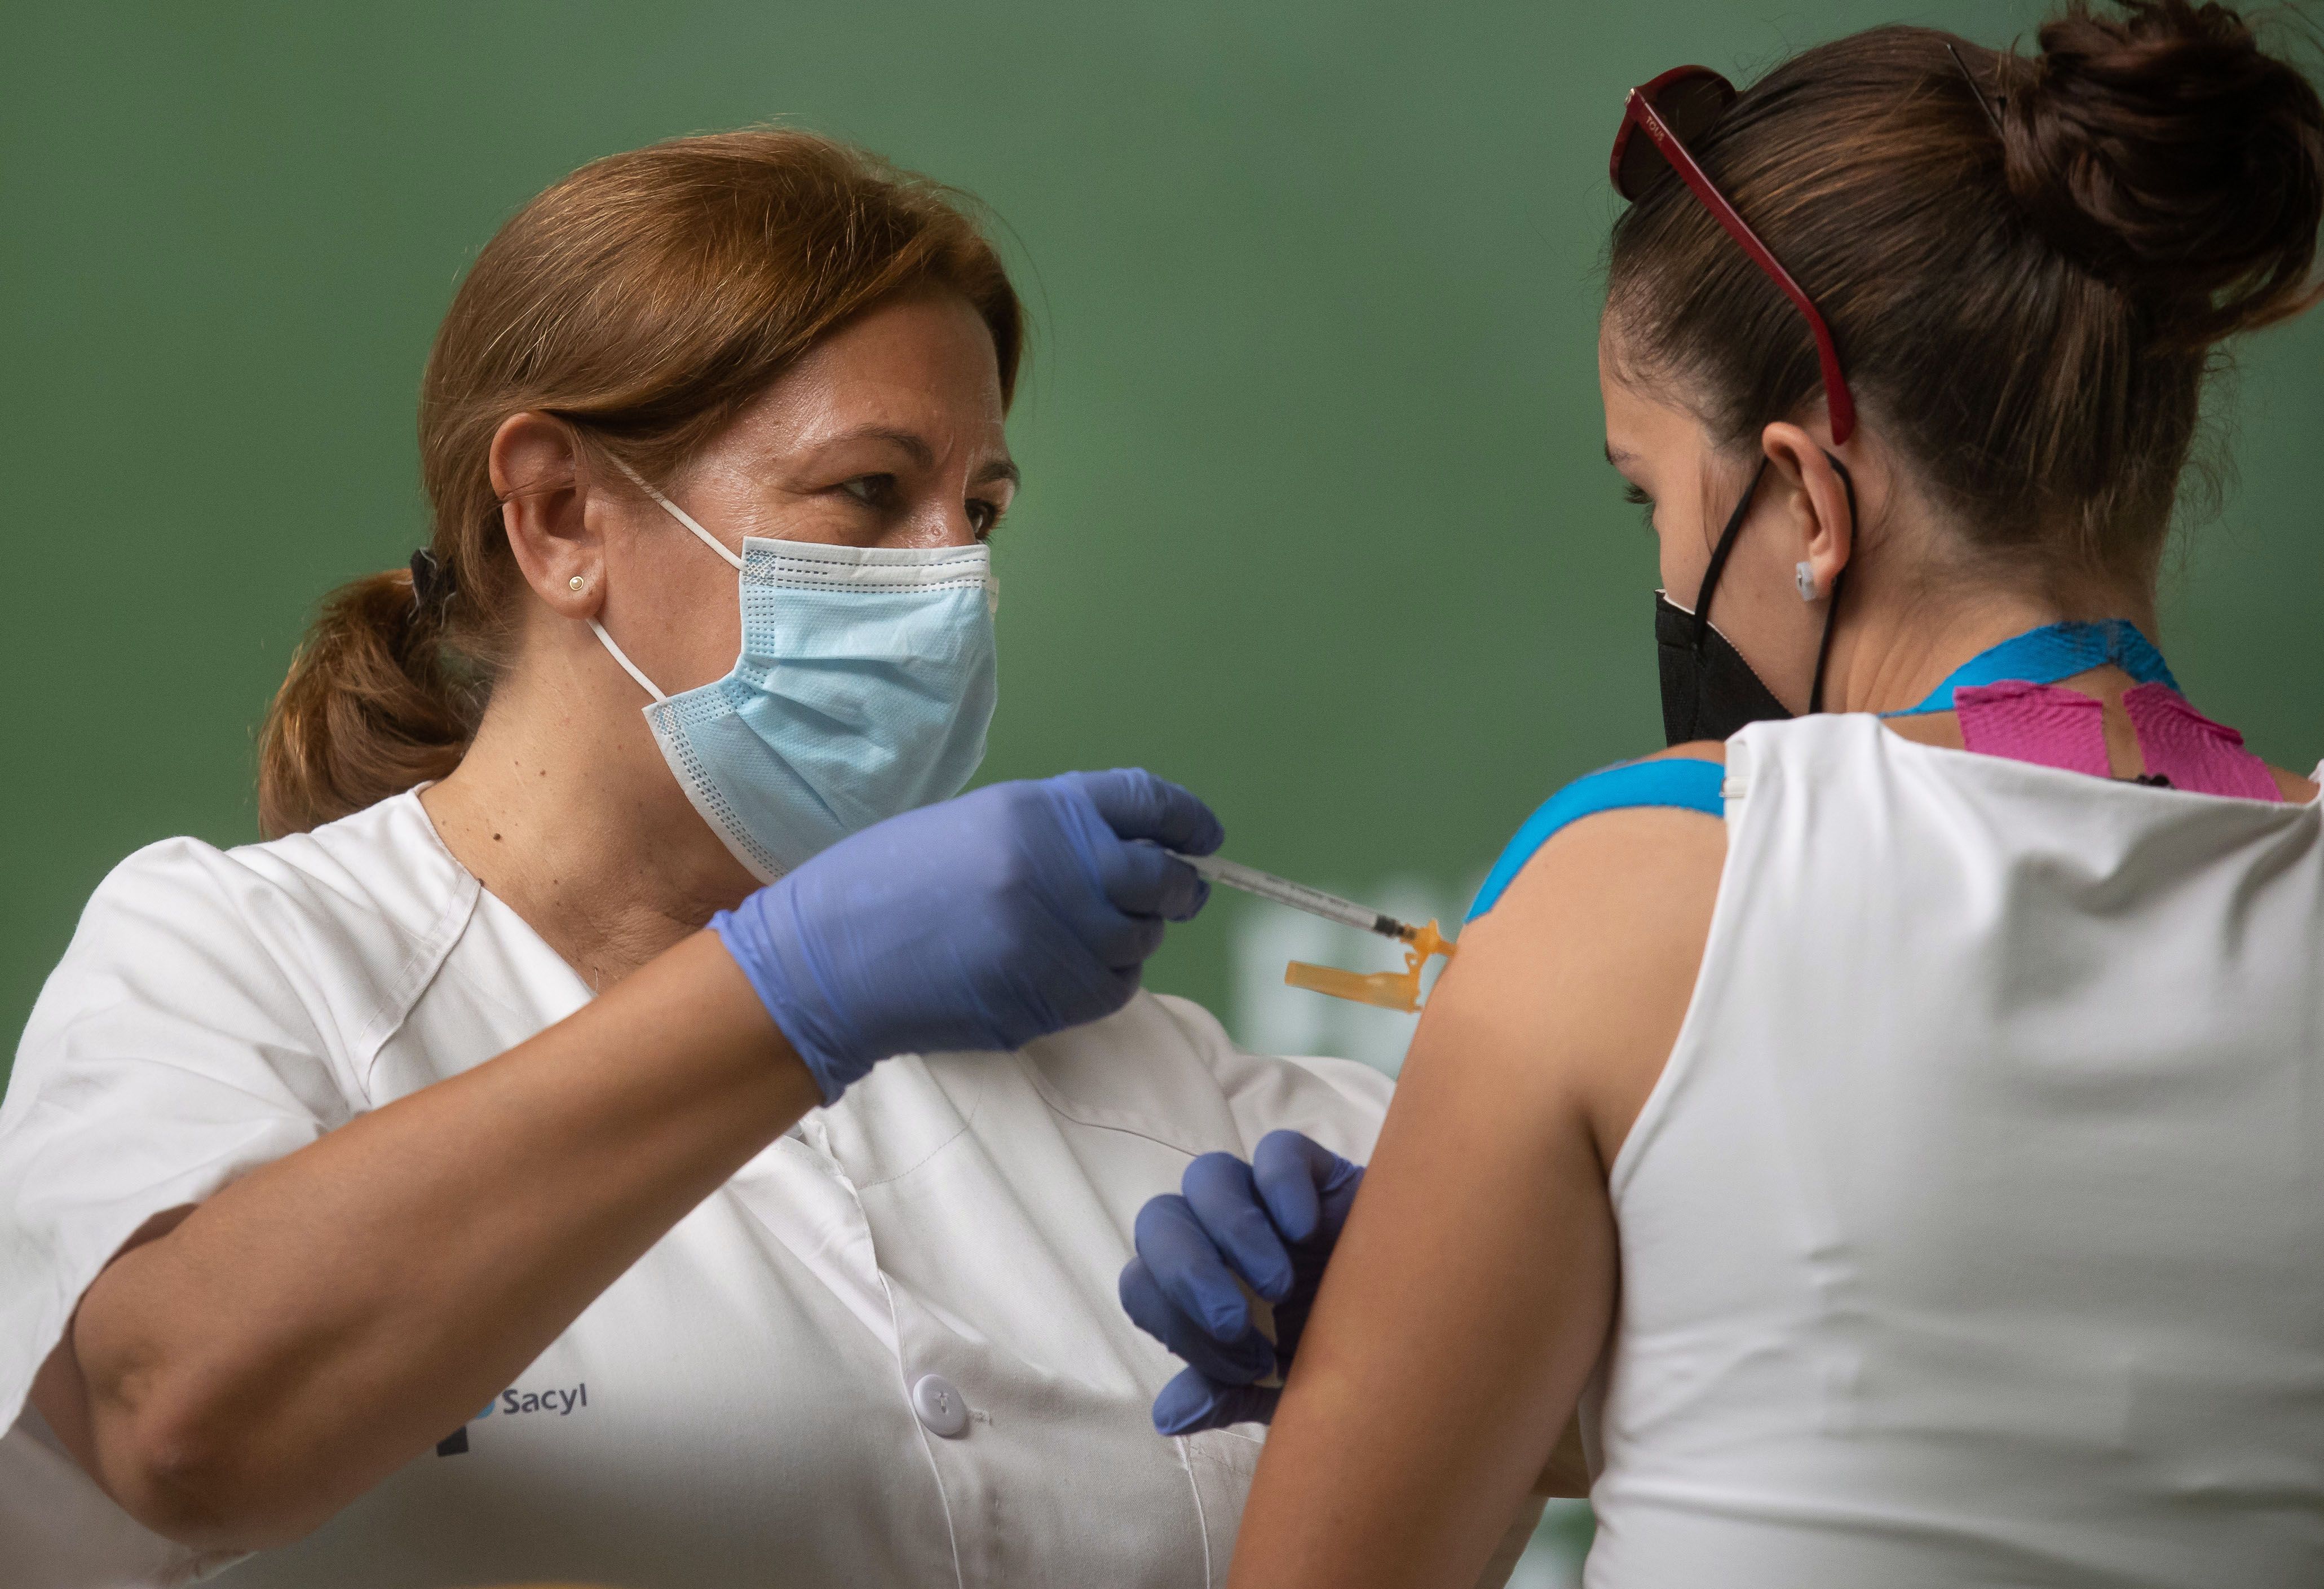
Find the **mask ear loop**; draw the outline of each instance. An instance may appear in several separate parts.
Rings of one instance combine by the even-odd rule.
[[[715,552],[737,570],[743,568],[744,559],[647,481],[624,461],[616,457],[612,460],[632,482],[698,538]]]
[[[1768,459],[1763,455],[1746,491],[1721,531],[1698,589],[1692,614],[1694,625],[1694,651],[1700,658],[1706,649],[1710,629],[1708,612],[1713,594],[1766,470]]]
[[[1836,622],[1837,610],[1849,569],[1845,565],[1833,576],[1826,620],[1821,638],[1809,707],[1810,714],[1821,712],[1824,689]],[[1858,521],[1857,501],[1851,475],[1844,464],[1827,451],[1825,457],[1843,482],[1849,506],[1852,559],[1854,549],[1854,533]]]
[[[593,632],[615,661],[659,704],[669,698],[626,654],[596,619],[586,620]]]
[[[653,486],[624,461],[615,457],[613,463],[637,486],[737,570],[743,568],[745,560]],[[619,666],[659,704],[670,698],[634,663],[595,618],[587,621],[594,633]]]

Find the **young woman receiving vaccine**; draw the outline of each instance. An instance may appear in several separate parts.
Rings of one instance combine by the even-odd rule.
[[[1139,964],[1203,890],[1164,850],[1214,847],[1219,827],[1191,794],[1139,771],[1077,774],[955,795],[976,766],[997,697],[991,534],[1016,488],[1003,426],[1021,348],[1019,303],[986,240],[940,189],[807,134],[758,131],[675,142],[593,163],[526,205],[474,263],[438,337],[422,389],[420,451],[436,524],[412,563],[333,596],[267,723],[259,803],[271,842],[226,851],[174,839],[130,857],[100,887],[27,1026],[0,1125],[0,1581],[10,1589],[119,1589],[222,1572],[232,1585],[434,1585],[560,1578],[647,1585],[999,1584],[1197,1589],[1222,1576],[1258,1446],[1246,1429],[1157,1438],[1147,1409],[1173,1365],[1112,1302],[1139,1205],[1200,1153],[1305,1139],[1319,1172],[1370,1145],[1388,1083],[1358,1065],[1244,1056],[1200,1009],[1138,992]]]
[[[1600,350],[1608,456],[1651,517],[1666,596],[1656,603],[1670,753],[1582,780],[1542,808],[1493,872],[1420,1028],[1380,1142],[1298,1343],[1233,1566],[1238,1588],[1455,1584],[1472,1573],[1579,1407],[1600,1528],[1585,1576],[1592,1589],[2316,1584],[2324,1571],[2324,819],[2313,781],[2253,755],[2157,648],[2156,573],[2216,346],[2308,307],[2324,186],[2324,117],[2314,88],[2220,6],[2141,0],[2103,15],[2077,4],[2018,55],[1917,28],[1882,28],[1805,51],[1739,94],[1700,69],[1666,73],[1631,96],[1613,162],[1621,192]],[[1167,1310],[1147,1310],[1196,1361],[1171,1406],[1252,1410],[1247,1374]],[[1267,1247],[1264,1195],[1154,1228],[1212,1232],[1219,1272]]]

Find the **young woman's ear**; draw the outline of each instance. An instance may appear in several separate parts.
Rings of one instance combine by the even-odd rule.
[[[1853,558],[1856,526],[1850,491],[1835,459],[1816,439],[1799,426],[1781,422],[1768,425],[1762,433],[1762,446],[1772,476],[1764,489],[1782,502],[1785,516],[1797,538],[1796,561],[1804,567],[1800,577],[1803,596],[1813,601],[1829,596],[1834,581]]]
[[[580,620],[595,616],[603,604],[602,541],[588,515],[587,472],[580,441],[567,423],[547,414],[526,411],[507,418],[495,432],[489,451],[490,479],[502,504],[503,522],[517,566],[536,595],[561,614]]]

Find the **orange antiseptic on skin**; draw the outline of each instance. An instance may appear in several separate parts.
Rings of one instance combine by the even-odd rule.
[[[1450,960],[1458,945],[1442,935],[1437,921],[1432,919],[1424,927],[1405,928],[1406,966],[1400,972],[1360,973],[1296,961],[1287,964],[1285,978],[1286,984],[1351,1001],[1414,1013],[1421,1008],[1420,987],[1423,968],[1429,958],[1441,954]]]

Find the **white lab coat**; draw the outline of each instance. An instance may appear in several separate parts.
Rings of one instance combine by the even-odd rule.
[[[1164,1440],[1147,1409],[1176,1364],[1122,1315],[1114,1290],[1138,1208],[1204,1150],[1247,1151],[1267,1130],[1289,1126],[1363,1158],[1388,1099],[1387,1079],[1354,1063],[1247,1056],[1194,1004],[1142,993],[1113,1018],[1007,1053],[895,1058],[752,1160],[614,1282],[491,1407],[293,1547],[208,1563],[138,1527],[60,1453],[24,1395],[91,1278],[152,1214],[195,1202],[357,1115],[490,1058],[576,1010],[591,995],[572,970],[444,849],[416,796],[403,795],[308,835],[230,851],[176,839],[136,854],[101,885],[27,1026],[0,1122],[0,1578],[12,1589],[176,1584],[221,1569],[229,1585],[429,1586],[566,1577],[640,1584],[1194,1586],[1222,1582],[1259,1446],[1256,1427]],[[915,1414],[914,1386],[936,1374],[971,1411],[964,1432],[947,1438]]]

